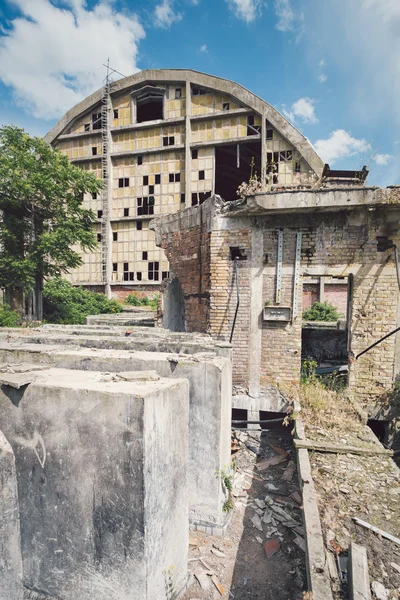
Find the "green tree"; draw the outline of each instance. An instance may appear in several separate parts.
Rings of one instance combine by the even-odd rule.
[[[73,166],[65,155],[46,144],[41,138],[29,136],[23,129],[6,125],[0,129],[0,287],[5,289],[12,308],[17,308],[17,289],[23,289],[25,293],[41,289],[43,279],[59,276],[80,265],[82,261],[79,253],[71,247],[78,245],[84,250],[92,250],[97,246],[92,226],[95,216],[93,212],[82,207],[84,193],[98,193],[103,183],[92,174]]]
[[[333,305],[327,302],[315,302],[310,309],[304,311],[303,316],[303,320],[310,321],[326,321],[324,322],[334,321],[338,320],[341,316]]]

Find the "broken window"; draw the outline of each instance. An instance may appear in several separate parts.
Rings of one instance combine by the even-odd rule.
[[[192,159],[194,160],[198,158],[198,149],[192,149],[191,153],[192,155]]]
[[[203,204],[206,199],[211,196],[211,192],[202,192],[200,193],[199,194],[199,204]]]
[[[92,147],[92,155],[95,156],[97,155],[97,147]]]
[[[136,221],[136,229],[138,230],[142,230],[142,221]]]
[[[98,210],[97,213],[98,218],[101,219],[103,215],[103,211],[102,210]]]
[[[181,193],[180,203],[181,201],[181,203],[185,203],[185,193]]]
[[[94,192],[92,194],[92,199],[95,200],[97,199],[97,194],[98,193]]]
[[[138,198],[137,199],[137,212],[138,216],[147,215],[153,215],[154,213],[154,208],[155,200],[153,196],[148,197]]]
[[[147,251],[143,251],[142,254],[142,260],[148,260],[148,253]]]
[[[175,88],[175,99],[180,99],[182,96],[182,89],[180,88]]]
[[[113,232],[113,241],[118,241],[118,232]]]
[[[169,136],[169,141],[168,145],[170,145],[170,146],[175,144],[175,141],[174,136]]]
[[[169,272],[162,272],[162,280],[165,280],[169,278]]]
[[[200,170],[199,173],[199,180],[204,180],[205,178],[205,172],[204,170]]]
[[[228,111],[230,110],[230,106],[229,102],[227,102],[222,104],[222,110],[224,111]]]
[[[136,277],[137,281],[141,281],[142,279],[142,274],[141,272],[137,272]]]
[[[118,271],[118,267],[117,263],[113,263],[113,272],[117,272]]]
[[[170,183],[175,182],[180,182],[180,173],[169,173],[169,181]]]
[[[129,178],[119,178],[118,181],[118,187],[121,188],[125,187],[129,187]]]
[[[191,198],[191,202],[192,206],[196,206],[198,203],[198,197],[197,193],[192,193]]]
[[[301,166],[300,162],[295,162],[294,165],[294,172],[296,173],[300,173],[301,171]]]
[[[134,272],[129,272],[129,280],[132,281],[134,280]]]
[[[138,166],[142,165],[143,161],[143,159],[142,155],[138,155],[137,158],[137,165],[140,165]]]
[[[271,129],[266,129],[266,140],[273,140],[273,130]]]
[[[148,279],[151,280],[158,281],[159,279],[159,262],[149,262],[148,265]]]
[[[90,131],[90,123],[85,123],[84,126],[84,131]]]
[[[119,113],[118,109],[114,109],[113,111],[113,115],[114,119],[118,119],[118,115]]]
[[[160,174],[156,174],[155,177],[155,184],[157,185],[161,183],[161,176]]]
[[[92,129],[94,130],[98,130],[102,128],[101,112],[98,113],[93,113],[92,116]]]
[[[149,178],[148,175],[144,175],[146,176],[143,176],[143,186],[147,186],[149,182]]]
[[[128,217],[129,215],[129,208],[124,208],[124,217]]]
[[[163,119],[163,110],[165,89],[149,86],[144,86],[146,87],[136,93],[136,109],[137,121],[138,123],[143,122]]]
[[[257,135],[259,134],[261,130],[261,126],[259,125],[255,125],[255,119],[254,115],[248,115],[247,120],[247,136]]]
[[[101,233],[98,233],[97,236],[97,241],[100,242],[101,242],[102,238],[102,237]]]

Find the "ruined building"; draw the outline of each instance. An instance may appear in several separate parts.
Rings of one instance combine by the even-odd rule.
[[[107,85],[71,109],[44,138],[66,154],[74,164],[93,172],[104,181],[104,191],[95,197],[85,197],[85,205],[97,215],[96,231],[99,244],[96,251],[83,254],[83,265],[71,273],[71,281],[121,297],[130,289],[155,290],[169,275],[169,265],[164,252],[155,245],[154,234],[149,228],[149,221],[156,216],[175,213],[185,208],[201,204],[214,193],[229,201],[237,199],[236,188],[256,173],[264,181],[268,176],[272,184],[282,186],[297,184],[311,173],[320,175],[324,166],[307,139],[270,105],[236,83],[190,70],[147,70]]]

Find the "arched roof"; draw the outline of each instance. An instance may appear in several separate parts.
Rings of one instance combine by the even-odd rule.
[[[309,140],[302,134],[282,115],[272,106],[239,84],[235,82],[189,69],[148,69],[118,80],[113,83],[111,93],[119,93],[143,83],[151,82],[158,83],[182,81],[189,81],[194,84],[212,89],[235,98],[240,102],[266,118],[279,133],[283,137],[294,147],[296,148],[315,173],[321,175],[324,166],[323,162],[316,152]],[[69,110],[44,138],[50,145],[69,126],[72,121],[95,106],[101,101],[102,92],[102,87]]]

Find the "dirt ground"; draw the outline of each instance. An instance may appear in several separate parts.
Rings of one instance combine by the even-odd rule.
[[[235,432],[236,444],[240,449],[234,456],[237,466],[233,489],[234,507],[230,524],[224,537],[214,537],[191,531],[189,554],[189,582],[187,591],[181,596],[181,600],[212,600],[216,599],[249,600],[301,600],[306,586],[305,563],[304,544],[299,491],[295,466],[292,438],[287,428],[281,426],[272,430]],[[256,469],[256,462],[262,467],[262,461],[272,458],[281,463],[268,466],[261,470]],[[268,557],[264,545],[267,541],[269,550],[277,552]]]

